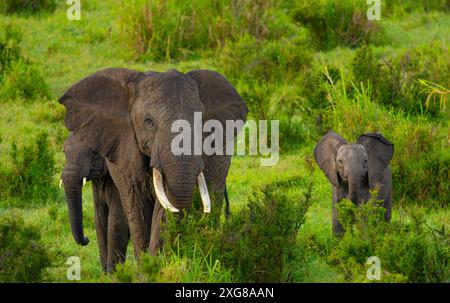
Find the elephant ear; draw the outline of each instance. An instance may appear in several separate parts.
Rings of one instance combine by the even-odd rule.
[[[371,188],[374,187],[379,180],[383,172],[389,164],[393,156],[394,148],[393,144],[390,142],[379,133],[367,133],[362,135],[358,138],[357,142],[365,147],[368,153],[368,173],[369,185]]]
[[[245,124],[248,112],[249,111],[244,101],[236,90],[228,80],[222,75],[216,72],[208,70],[194,70],[186,73],[198,83],[200,98],[205,107],[205,111],[203,120],[205,121],[213,119],[220,121],[225,131],[226,120],[242,120]]]
[[[147,176],[145,162],[146,160],[139,151],[134,132],[129,115],[129,96],[128,89],[120,81],[98,73],[83,79],[71,87],[67,91],[58,101],[66,107],[65,125],[75,136],[79,138],[90,148],[117,165],[121,172],[135,182],[141,180]]]
[[[342,145],[346,143],[346,140],[334,132],[330,131],[324,136],[323,136],[317,144],[314,149],[314,157],[318,165],[325,174],[331,183],[335,186],[339,185],[337,174],[336,161],[335,157],[337,149]]]

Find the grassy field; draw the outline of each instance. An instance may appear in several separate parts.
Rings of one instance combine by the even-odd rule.
[[[38,11],[0,6],[0,281],[39,281],[66,282],[67,257],[81,257],[81,282],[177,281],[190,282],[366,282],[367,258],[374,255],[381,257],[382,282],[450,282],[450,119],[448,97],[450,93],[450,9],[446,1],[413,1],[408,6],[398,1],[382,2],[381,21],[368,22],[365,18],[366,1],[347,0],[295,1],[291,0],[223,1],[206,0],[186,1],[82,1],[80,21],[69,21],[66,17],[67,4],[35,0],[16,3],[37,3]],[[167,225],[167,244],[159,257],[146,256],[138,268],[129,246],[129,260],[112,275],[102,274],[95,234],[92,191],[89,183],[83,190],[85,232],[92,242],[86,247],[78,246],[72,239],[63,190],[57,187],[64,162],[62,144],[68,134],[63,122],[66,109],[56,101],[68,87],[85,76],[105,67],[125,67],[143,71],[176,69],[185,72],[203,67],[221,72],[232,82],[249,105],[251,119],[280,119],[280,161],[273,167],[260,167],[260,157],[234,156],[227,181],[233,218],[219,227],[211,226],[208,220],[194,213],[183,226]],[[393,167],[394,207],[391,225],[380,223],[370,209],[356,214],[343,239],[331,235],[331,186],[312,158],[313,146],[330,128],[352,141],[364,132],[379,131],[395,145]]]

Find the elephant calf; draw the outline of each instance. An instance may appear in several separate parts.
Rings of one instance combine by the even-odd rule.
[[[117,189],[108,171],[104,158],[97,153],[86,146],[83,141],[72,135],[64,142],[64,150],[66,161],[61,180],[64,186],[69,213],[69,218],[74,239],[79,245],[86,245],[90,242],[84,235],[82,221],[82,186],[87,180],[91,180],[93,190],[95,210],[95,224],[102,268],[106,272],[111,272],[117,263],[121,263],[125,261],[127,247],[130,236],[128,225],[122,206],[120,197]]]
[[[357,143],[351,144],[347,144],[346,140],[334,132],[330,131],[318,142],[314,150],[314,156],[318,165],[325,174],[331,183],[333,193],[332,197],[333,205],[332,215],[333,225],[333,234],[341,234],[344,232],[343,227],[337,219],[337,213],[336,206],[338,202],[345,198],[358,205],[369,200],[370,195],[369,191],[379,185],[378,199],[384,201],[383,205],[386,209],[385,218],[389,223],[391,217],[392,199],[392,182],[391,169],[389,163],[392,158],[394,149],[392,144],[380,134],[376,133],[367,133],[362,135],[358,138]]]

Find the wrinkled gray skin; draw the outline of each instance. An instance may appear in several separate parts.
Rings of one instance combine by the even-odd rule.
[[[314,150],[314,156],[317,163],[332,184],[333,198],[333,208],[332,212],[333,228],[333,234],[342,234],[344,231],[342,226],[337,219],[337,213],[336,206],[338,202],[345,198],[358,205],[367,201],[370,196],[369,190],[379,186],[378,199],[384,201],[383,205],[386,209],[385,218],[389,223],[391,217],[392,199],[392,180],[391,171],[389,163],[393,155],[393,145],[380,134],[376,133],[368,133],[360,136],[356,143],[347,145],[347,141],[336,133],[330,131],[318,142]]]
[[[70,135],[66,140],[64,144],[64,150],[66,161],[61,178],[63,182],[72,230],[75,241],[81,245],[87,245],[89,241],[84,237],[81,224],[75,223],[82,220],[82,183],[83,177],[92,182],[94,200],[95,220],[95,224],[100,255],[100,259],[103,271],[108,272],[113,271],[117,263],[121,263],[125,261],[127,246],[130,237],[128,225],[122,206],[118,191],[108,172],[104,158],[94,151],[88,148],[80,139]]]
[[[226,120],[245,120],[248,110],[245,103],[229,82],[221,75],[213,71],[195,70],[185,74],[174,70],[163,73],[150,72],[146,74],[126,69],[113,68],[100,71],[74,84],[59,100],[67,109],[65,124],[78,137],[82,138],[90,148],[106,158],[107,167],[114,183],[117,186],[130,228],[131,235],[136,257],[142,251],[149,250],[155,253],[160,245],[159,232],[164,212],[154,193],[152,178],[152,168],[157,168],[163,176],[166,193],[171,203],[180,210],[190,208],[198,174],[203,171],[207,182],[213,210],[219,208],[223,200],[226,177],[231,160],[229,156],[201,156],[174,156],[170,148],[172,139],[176,134],[171,132],[171,125],[175,120],[184,119],[188,121],[193,129],[193,116],[195,110],[203,113],[203,122],[209,119],[218,119],[224,126]],[[74,227],[82,229],[82,222],[75,216]]]

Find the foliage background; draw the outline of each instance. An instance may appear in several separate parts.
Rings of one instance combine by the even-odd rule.
[[[80,256],[82,266],[81,281],[128,282],[132,281],[195,282],[323,282],[366,281],[367,258],[375,254],[381,258],[382,282],[450,282],[450,214],[448,208],[450,193],[450,135],[448,98],[450,87],[450,4],[445,0],[381,1],[381,21],[367,21],[365,0],[253,0],[176,0],[82,1],[82,20],[67,21],[65,1],[43,0],[4,1],[0,5],[0,218],[0,282],[66,281],[66,261],[69,256]],[[166,229],[164,250],[158,257],[146,256],[137,268],[130,246],[127,262],[112,276],[101,273],[94,229],[92,192],[89,185],[83,190],[85,231],[92,241],[87,247],[78,247],[72,239],[62,190],[57,187],[64,160],[62,144],[67,135],[63,122],[65,110],[56,100],[71,84],[104,67],[127,67],[143,71],[177,69],[184,72],[201,67],[222,72],[235,86],[247,102],[252,119],[280,119],[281,159],[275,167],[260,167],[259,157],[234,157],[228,178],[232,215],[228,222],[222,217],[220,227],[197,211],[179,225],[169,219]],[[375,200],[358,210],[343,202],[340,212],[348,232],[341,238],[331,236],[331,192],[329,183],[312,158],[312,151],[317,140],[331,128],[353,142],[363,132],[379,131],[396,146],[393,162],[394,206],[392,224],[385,224],[380,218],[382,211]]]

